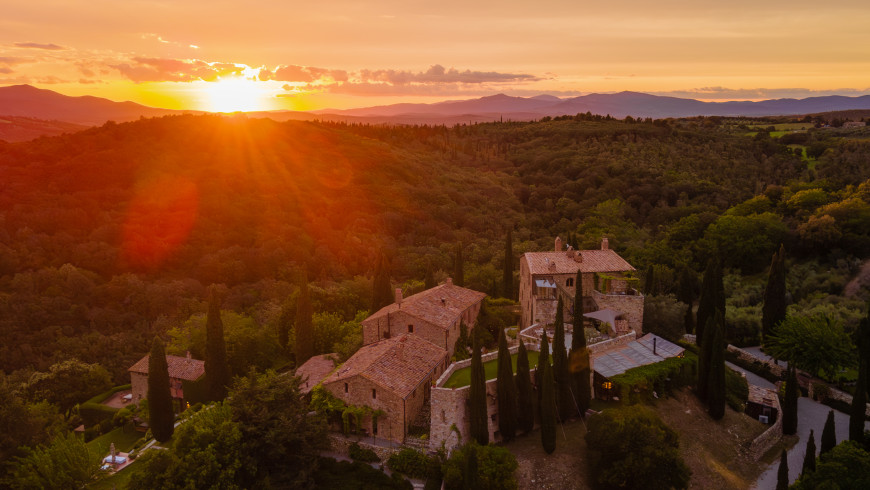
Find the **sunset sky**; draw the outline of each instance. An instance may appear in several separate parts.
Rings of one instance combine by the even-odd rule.
[[[525,96],[547,93],[563,97],[628,90],[709,100],[744,100],[836,94],[861,95],[870,93],[870,12],[866,0],[802,1],[613,0],[605,3],[577,0],[505,1],[326,0],[322,1],[268,0],[237,2],[222,0],[89,0],[83,3],[67,0],[0,0],[0,86],[26,83],[71,95],[91,95],[161,107],[212,110],[349,108],[400,102],[429,102],[502,93]]]

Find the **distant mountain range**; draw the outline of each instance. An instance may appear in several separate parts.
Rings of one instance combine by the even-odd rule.
[[[266,117],[278,120],[322,120],[367,123],[423,124],[447,124],[509,120],[531,120],[548,116],[571,115],[588,112],[622,118],[626,116],[655,118],[703,116],[764,116],[809,114],[837,111],[870,109],[870,95],[857,97],[825,96],[800,99],[777,99],[754,102],[748,101],[710,102],[632,92],[621,92],[612,94],[592,94],[570,98],[560,98],[550,95],[518,97],[501,94],[474,99],[422,104],[406,103],[344,110],[328,109],[309,112],[283,111],[263,111],[247,113],[248,117]],[[26,85],[0,87],[0,117],[9,116],[42,120],[45,130],[41,132],[37,123],[30,121],[26,131],[17,131],[11,138],[0,131],[0,138],[10,141],[76,129],[68,124],[87,126],[100,125],[109,120],[123,122],[145,117],[184,113],[197,113],[201,111],[179,111],[150,107],[131,102],[116,102],[93,96],[72,97]]]
[[[870,109],[870,95],[857,97],[835,96],[826,96],[801,99],[775,99],[755,102],[749,101],[710,102],[632,92],[621,92],[613,94],[593,94],[563,99],[548,95],[526,98],[501,94],[468,100],[442,102],[431,104],[401,104],[344,110],[320,110],[313,113],[336,116],[340,115],[362,117],[406,117],[481,115],[514,119],[538,118],[548,116],[570,115],[588,112],[622,118],[626,116],[655,118],[705,116],[762,116],[793,115],[859,109]]]

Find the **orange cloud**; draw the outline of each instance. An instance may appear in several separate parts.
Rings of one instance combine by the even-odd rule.
[[[50,43],[48,44],[29,42],[17,42],[13,45],[20,48],[27,48],[47,50],[65,50],[68,49],[62,46]]]
[[[184,60],[165,58],[155,58],[137,57],[132,59],[132,63],[125,63],[110,65],[114,69],[118,70],[122,75],[135,82],[155,82],[159,81],[186,82],[198,80],[213,81],[220,77],[234,76],[243,74],[245,66],[232,63],[211,63],[200,60]]]

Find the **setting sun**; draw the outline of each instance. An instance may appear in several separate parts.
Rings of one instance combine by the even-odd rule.
[[[222,78],[215,82],[207,82],[204,88],[205,96],[205,109],[214,112],[256,111],[265,109],[264,100],[265,96],[259,83],[243,77]]]

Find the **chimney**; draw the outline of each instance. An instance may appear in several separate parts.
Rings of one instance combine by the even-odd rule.
[[[446,298],[443,297],[441,298],[440,299],[443,307],[446,307]]]
[[[574,255],[573,257],[574,261],[578,263],[582,263],[583,262],[583,258],[581,253],[578,249],[577,251],[574,251]]]
[[[556,236],[555,241],[555,251],[557,251],[557,252],[562,250],[562,243],[560,238]]]
[[[608,250],[609,248],[609,242],[607,237],[603,237],[602,239],[601,246],[601,250]]]
[[[402,290],[401,288],[396,288],[395,291],[395,302],[400,308],[402,301],[403,297]]]
[[[568,245],[566,249],[566,257],[571,258],[573,257],[573,247],[570,245]]]
[[[656,355],[657,355],[657,337],[653,337],[653,354]]]
[[[453,282],[451,277],[448,277],[446,280],[446,285],[451,286],[453,285]]]
[[[186,353],[186,357],[187,359],[191,359],[191,357],[192,359],[191,354],[189,350]]]

